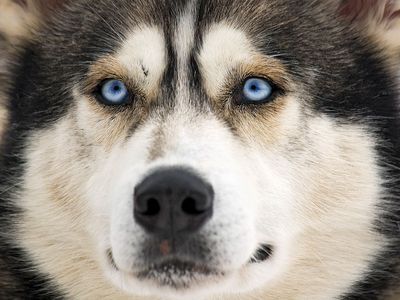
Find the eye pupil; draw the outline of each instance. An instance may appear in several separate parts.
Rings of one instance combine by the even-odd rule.
[[[99,100],[103,103],[107,105],[121,105],[126,104],[129,100],[129,93],[127,88],[123,82],[119,80],[105,80],[100,87]]]

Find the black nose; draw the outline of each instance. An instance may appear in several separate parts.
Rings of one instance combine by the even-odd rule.
[[[146,229],[148,232],[159,235],[166,238],[179,234],[196,232],[211,218],[213,211],[213,206],[214,192],[212,187],[198,176],[184,169],[164,169],[156,172],[149,176],[136,187],[134,195],[134,215],[136,222]]]

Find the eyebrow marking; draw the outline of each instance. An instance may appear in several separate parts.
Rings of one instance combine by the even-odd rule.
[[[205,79],[205,86],[210,96],[216,96],[216,94],[221,88],[228,73],[238,66],[242,64],[250,63],[256,54],[258,53],[244,32],[225,23],[217,23],[210,27],[210,28],[204,35],[203,43],[200,49],[198,56],[199,66]]]
[[[142,25],[133,29],[127,36],[127,38],[118,52],[116,56],[119,62],[127,71],[127,75],[133,79],[147,94],[155,95],[159,89],[159,85],[166,67],[167,63],[166,46],[164,32],[157,26],[152,26]]]

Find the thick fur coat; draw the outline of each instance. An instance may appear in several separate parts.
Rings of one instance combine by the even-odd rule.
[[[189,1],[129,0],[3,1],[0,7],[0,299],[196,299],[215,300],[340,299],[351,300],[396,299],[400,275],[400,100],[400,1],[349,0],[345,1],[324,0],[302,1],[280,0],[197,0]],[[209,219],[189,234],[178,234],[173,227],[168,234],[157,235],[137,219],[137,189],[155,174],[170,169],[203,181],[212,189],[213,204]],[[257,103],[246,101],[245,86],[250,78],[267,82],[273,91],[268,101]],[[123,82],[130,96],[124,105],[111,105],[104,100],[104,85],[111,80]],[[199,212],[186,197],[180,209],[193,215]],[[162,203],[152,199],[145,212],[162,210]]]

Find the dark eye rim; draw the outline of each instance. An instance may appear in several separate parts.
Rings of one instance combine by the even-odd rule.
[[[130,90],[127,84],[123,80],[116,78],[108,78],[101,80],[97,85],[92,93],[97,101],[98,102],[103,105],[109,107],[120,107],[129,106],[133,101],[135,97],[134,98],[134,93]],[[104,85],[108,82],[114,80],[119,81],[123,83],[124,84],[126,88],[128,93],[123,102],[119,103],[114,103],[109,101],[102,96],[102,89]]]
[[[275,101],[276,99],[284,94],[284,90],[270,78],[256,75],[254,76],[250,75],[245,77],[241,81],[241,83],[237,85],[233,92],[234,103],[239,106],[259,106],[263,105],[268,104]],[[271,85],[272,91],[271,95],[266,99],[262,101],[252,101],[246,98],[243,91],[246,82],[251,79],[258,79],[266,81]]]

